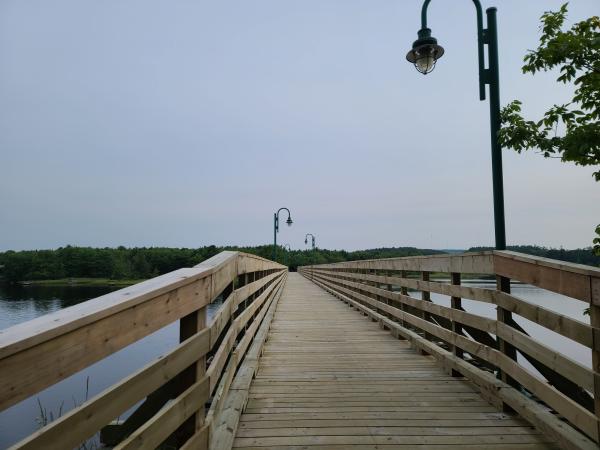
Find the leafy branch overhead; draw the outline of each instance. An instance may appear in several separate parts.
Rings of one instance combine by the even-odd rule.
[[[523,73],[532,73],[559,69],[558,83],[573,83],[575,87],[572,101],[566,104],[553,106],[537,121],[527,120],[522,116],[521,101],[515,100],[501,110],[502,127],[499,133],[499,139],[502,146],[519,152],[531,149],[539,150],[545,157],[553,157],[582,166],[600,166],[600,17],[594,16],[575,24],[568,30],[562,31],[566,18],[568,4],[564,4],[557,12],[545,12],[541,18],[541,28],[542,34],[538,48],[528,53],[524,59]],[[595,229],[594,252],[600,256],[600,225]],[[592,174],[596,180],[600,182],[600,168]]]
[[[547,12],[542,15],[542,34],[539,47],[525,56],[522,72],[534,74],[540,71],[559,69],[558,82],[575,84],[574,95],[570,103],[552,106],[540,120],[535,121],[523,119],[520,101],[516,100],[505,107],[501,112],[502,127],[499,137],[502,146],[519,151],[537,149],[546,157],[559,157],[565,162],[571,162],[584,166],[600,166],[600,18],[595,16],[575,24],[568,30],[562,31],[567,12],[567,3],[557,12]],[[593,173],[596,180],[600,182],[600,169]]]

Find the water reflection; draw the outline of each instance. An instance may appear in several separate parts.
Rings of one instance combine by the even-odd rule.
[[[39,286],[31,285],[25,286],[0,284],[0,330],[17,324],[82,302],[108,293],[118,289],[120,287],[108,286]]]

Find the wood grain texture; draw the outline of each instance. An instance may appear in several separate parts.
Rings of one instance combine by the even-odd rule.
[[[444,295],[494,304],[534,322],[588,347],[592,347],[592,328],[587,324],[538,305],[533,304],[525,300],[503,292],[488,289],[466,286],[457,286],[435,281],[423,281],[411,278],[392,276],[368,275],[343,271],[335,271],[317,268],[314,273],[349,281],[372,281],[382,284],[389,284],[402,287],[402,293],[406,295],[407,288],[419,291],[427,291]]]
[[[545,402],[593,439],[598,440],[598,418],[575,402],[550,385],[546,383],[503,353],[493,348],[464,337],[421,318],[380,302],[370,297],[333,283],[320,276],[314,276],[316,280],[331,288],[363,303],[373,309],[383,311],[427,333],[462,349],[470,354],[478,357],[503,371]],[[583,379],[589,379],[589,372],[586,367],[578,366],[574,368]],[[514,338],[515,343],[520,342],[515,334],[506,333],[506,337]]]
[[[460,448],[467,445],[504,449],[535,445],[539,448],[555,448],[550,440],[522,420],[502,413],[482,399],[474,385],[460,378],[450,376],[442,370],[433,357],[418,355],[407,341],[400,341],[323,290],[297,274],[291,273],[275,314],[259,364],[258,372],[250,387],[249,399],[242,415],[233,447],[270,449],[317,448],[385,448],[429,446]]]
[[[229,353],[234,351],[237,332],[253,320],[265,316],[258,311],[267,298],[272,298],[275,288],[278,293],[286,273],[281,265],[256,257],[235,252],[224,252],[193,268],[182,269],[97,299],[26,324],[0,336],[0,375],[0,408],[9,406],[19,400],[25,398],[176,320],[181,318],[180,337],[183,342],[173,350],[16,444],[14,448],[73,448],[92,435],[116,417],[176,377],[180,390],[193,389],[172,402],[136,431],[124,445],[134,448],[158,443],[186,420],[192,424],[189,434],[202,442],[207,440],[208,428],[200,434],[204,416],[204,402],[215,388]],[[231,331],[215,355],[209,372],[202,384],[206,367],[205,354],[214,346],[236,309],[236,295],[231,290],[238,276],[238,259],[244,260],[244,270],[250,270],[256,283],[243,291],[248,295],[260,291],[252,303],[233,321]],[[205,322],[206,305],[222,293],[231,293],[208,328]],[[244,351],[252,339],[245,338]],[[253,324],[248,330],[255,333],[257,326]],[[238,347],[239,360],[243,353]],[[187,371],[193,376],[187,380]]]
[[[587,437],[550,411],[547,407],[524,395],[509,385],[499,380],[491,373],[484,371],[457,357],[450,352],[427,340],[415,332],[391,320],[348,297],[333,290],[315,279],[315,283],[342,300],[349,305],[361,311],[368,316],[385,323],[390,330],[394,330],[410,342],[413,346],[434,356],[445,370],[454,370],[459,372],[479,387],[481,396],[501,409],[503,401],[525,418],[539,430],[564,449],[597,450],[598,444]]]

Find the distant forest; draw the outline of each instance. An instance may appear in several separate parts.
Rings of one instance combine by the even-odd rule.
[[[63,279],[68,278],[102,278],[116,280],[134,280],[150,278],[184,267],[191,267],[225,250],[236,250],[257,255],[268,259],[272,258],[272,245],[251,247],[224,247],[208,246],[195,249],[150,247],[151,248],[98,248],[66,246],[55,250],[11,251],[0,252],[0,276],[10,282]],[[341,250],[299,250],[287,251],[279,246],[277,254],[277,260],[295,270],[298,266],[352,260],[433,254],[444,252],[433,250],[425,250],[409,247],[373,249],[349,252]]]
[[[150,278],[184,267],[191,267],[225,250],[237,250],[258,255],[270,259],[272,255],[272,245],[251,247],[224,247],[208,246],[195,249],[154,247],[148,248],[98,248],[66,246],[55,250],[14,251],[0,252],[0,276],[9,282],[74,278],[102,278],[114,280],[134,280]],[[278,247],[277,260],[295,270],[298,266],[355,260],[438,254],[446,252],[437,250],[408,247],[383,248],[353,251],[317,249],[288,251]],[[582,264],[600,266],[600,257],[593,254],[590,248],[573,250],[553,249],[535,246],[516,246],[508,249],[529,254]],[[489,247],[472,247],[469,251],[489,250]]]
[[[549,248],[532,245],[520,245],[518,246],[508,246],[507,249],[513,251],[541,257],[553,259],[580,264],[595,266],[600,266],[600,255],[595,255],[591,247],[569,250],[563,249]],[[472,252],[491,250],[494,248],[490,247],[472,247],[467,251]]]

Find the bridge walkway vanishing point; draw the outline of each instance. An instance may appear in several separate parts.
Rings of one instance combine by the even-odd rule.
[[[248,402],[241,417],[233,447],[249,449],[301,449],[316,450],[333,448],[370,449],[448,448],[539,449],[556,448],[547,438],[522,419],[501,412],[482,398],[477,387],[464,379],[448,375],[433,357],[424,355],[411,348],[408,340],[401,340],[299,274],[290,273],[276,310],[255,377],[250,387]]]

